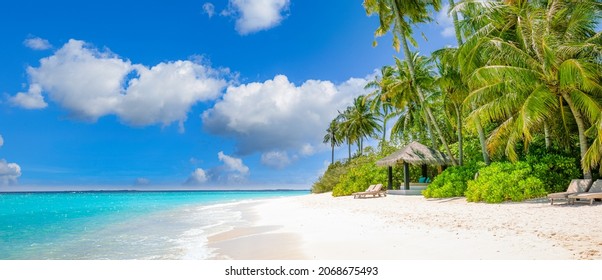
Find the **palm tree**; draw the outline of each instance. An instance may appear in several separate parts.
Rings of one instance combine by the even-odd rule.
[[[454,1],[453,0],[449,0],[449,12],[452,18],[456,40],[459,47],[463,45],[464,43],[458,15],[458,10]],[[489,154],[487,149],[485,133],[479,118],[474,118],[473,120],[478,136],[479,142],[480,142],[483,159],[486,165],[490,164]],[[458,130],[459,154],[459,160],[461,166],[463,162],[463,140],[461,127],[462,123],[460,120],[456,120],[459,125]],[[456,86],[460,87],[462,91],[467,88],[466,78],[462,71],[459,71],[459,75],[453,81],[457,83]],[[448,64],[455,64],[459,68],[460,63],[458,54],[456,53],[451,57],[446,58],[449,59],[453,57],[454,61],[447,61]],[[470,11],[469,7],[464,7],[469,15],[471,10]],[[458,70],[452,70],[455,72]]]
[[[364,96],[359,96],[354,101],[353,105],[348,108],[345,113],[345,132],[348,136],[350,141],[355,141],[357,142],[359,154],[361,155],[363,151],[363,140],[368,137],[375,136],[375,132],[381,132],[381,128],[378,123],[379,121],[376,114],[373,113],[364,101]]]
[[[595,34],[594,29],[599,17],[597,1],[527,1],[523,0],[500,3],[487,7],[488,23],[484,28],[488,29],[487,34],[467,45],[464,57],[486,62],[476,68],[468,81],[472,90],[466,101],[480,105],[472,114],[472,118],[482,114],[487,118],[503,122],[490,136],[489,146],[492,151],[504,145],[506,155],[511,159],[517,159],[515,148],[517,142],[522,141],[526,147],[533,138],[532,133],[542,129],[547,133],[552,118],[560,116],[565,128],[570,128],[563,113],[568,112],[577,127],[582,167],[585,178],[591,178],[591,168],[599,163],[602,152],[596,142],[589,148],[586,132],[589,128],[592,134],[602,135],[602,127],[593,125],[601,122],[602,96],[602,72],[600,66],[602,50],[600,42],[600,33]],[[479,65],[467,60],[467,65]]]
[[[437,67],[439,75],[434,82],[438,86],[442,93],[445,107],[448,114],[452,115],[456,125],[456,132],[458,140],[458,157],[459,165],[463,165],[464,160],[463,143],[463,131],[464,113],[463,103],[468,93],[467,85],[463,82],[460,70],[457,63],[457,48],[445,48],[435,51],[432,55]]]
[[[347,143],[348,149],[348,161],[352,160],[351,159],[351,144],[353,141],[348,129],[347,130],[348,125],[347,118],[349,109],[351,108],[348,107],[343,113],[339,111],[337,116],[334,120],[338,122],[338,132],[340,136],[339,137],[340,139]]]
[[[432,142],[432,146],[436,147],[436,141],[432,131],[431,122],[429,121],[426,109],[432,105],[430,103],[431,99],[428,95],[425,102],[418,102],[417,92],[419,89],[426,93],[433,93],[434,72],[428,59],[416,53],[412,55],[412,60],[416,70],[414,80],[410,74],[408,63],[395,58],[396,65],[394,75],[391,76],[390,88],[387,94],[390,99],[392,104],[400,111],[401,118],[394,124],[393,131],[397,134],[402,134],[407,141],[417,138],[422,139],[425,134],[421,132],[426,128],[426,133]]]
[[[377,75],[374,80],[370,81],[365,85],[365,89],[374,89],[372,92],[365,96],[363,101],[368,103],[371,111],[375,113],[378,116],[382,117],[382,131],[383,133],[381,141],[381,145],[386,141],[387,121],[396,115],[393,112],[393,106],[391,102],[391,98],[389,97],[390,85],[392,81],[392,77],[394,70],[394,68],[390,66],[383,66],[380,71],[381,75]]]
[[[378,14],[380,21],[380,25],[375,32],[375,36],[381,36],[392,30],[393,37],[393,47],[399,52],[400,45],[403,46],[404,54],[413,84],[416,84],[415,75],[415,70],[410,50],[408,44],[409,39],[414,46],[416,43],[412,37],[412,25],[431,21],[429,10],[430,6],[437,12],[440,8],[441,4],[440,0],[364,0],[363,4],[368,15]],[[449,156],[456,165],[457,163],[438,124],[429,107],[425,106],[426,115],[430,122],[436,131]],[[416,93],[420,103],[427,102],[421,88],[417,87]]]
[[[340,146],[338,145],[342,144],[340,132],[339,130],[340,124],[336,118],[331,121],[329,126],[326,131],[327,132],[324,136],[323,143],[330,143],[332,151],[331,156],[331,164],[335,163],[334,162],[334,150],[335,146]]]

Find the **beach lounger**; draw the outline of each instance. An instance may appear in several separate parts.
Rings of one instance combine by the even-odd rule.
[[[383,195],[386,196],[386,190],[382,190],[383,185],[382,184],[378,184],[373,187],[373,188],[363,192],[354,193],[354,198],[364,198],[369,195],[371,195],[374,197],[379,196],[379,197]]]
[[[592,185],[588,191],[589,192],[570,195],[568,196],[569,204],[573,204],[577,201],[586,202],[584,201],[589,201],[590,205],[592,205],[595,199],[602,199],[602,180],[596,180]]]
[[[547,196],[552,206],[555,200],[568,200],[568,196],[586,192],[587,188],[591,185],[592,181],[591,179],[572,179],[566,191],[562,192],[552,193]]]
[[[359,192],[353,193],[354,198],[356,198],[358,195],[372,191],[376,186],[376,184],[372,185],[371,185],[363,192]]]

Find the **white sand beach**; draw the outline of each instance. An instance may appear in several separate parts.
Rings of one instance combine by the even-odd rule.
[[[551,205],[545,200],[516,203],[490,204],[466,202],[465,198],[441,199],[426,199],[421,196],[399,196],[391,195],[381,198],[354,199],[350,197],[332,197],[330,193],[275,199],[241,205],[237,210],[243,213],[243,222],[237,223],[231,231],[209,237],[209,247],[213,249],[215,259],[257,260],[268,259],[316,260],[353,259],[388,260],[544,260],[602,259],[602,203],[569,205]]]

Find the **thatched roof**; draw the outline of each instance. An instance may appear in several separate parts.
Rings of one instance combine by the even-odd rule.
[[[388,156],[376,162],[377,165],[382,166],[393,166],[405,162],[415,165],[421,165],[425,164],[434,165],[451,165],[452,161],[446,156],[440,152],[415,141]]]

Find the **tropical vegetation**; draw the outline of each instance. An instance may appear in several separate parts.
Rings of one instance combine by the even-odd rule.
[[[323,141],[332,145],[332,165],[313,188],[315,192],[335,190],[333,195],[343,195],[366,188],[370,183],[385,183],[386,168],[377,167],[374,162],[392,147],[399,147],[412,141],[419,141],[445,153],[455,164],[438,176],[424,193],[428,197],[466,196],[469,201],[495,202],[528,199],[564,189],[571,178],[599,176],[602,157],[602,34],[599,29],[602,12],[602,3],[598,0],[506,0],[488,1],[466,0],[459,1],[421,0],[364,0],[363,5],[368,15],[378,17],[373,46],[377,45],[377,38],[391,33],[393,48],[403,53],[403,59],[395,58],[390,65],[383,66],[377,76],[365,86],[369,94],[359,97],[330,123]],[[448,13],[453,21],[457,46],[440,49],[427,56],[421,54],[414,32],[417,25],[431,22],[435,13],[444,7],[449,7]],[[334,148],[347,143],[348,158],[345,162],[335,163]],[[371,137],[380,141],[378,151],[363,155],[365,141]],[[322,184],[324,179],[332,177],[332,170],[339,170],[337,183]],[[351,146],[357,146],[357,152],[352,157]]]

